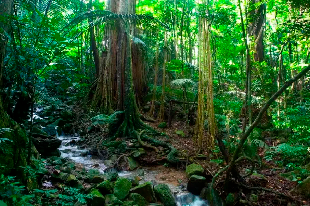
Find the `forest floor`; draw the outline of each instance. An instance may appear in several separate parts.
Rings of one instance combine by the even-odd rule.
[[[261,167],[255,168],[255,172],[263,176],[263,182],[261,179],[255,180],[255,177],[251,176],[246,178],[247,184],[253,187],[259,187],[274,191],[274,193],[269,191],[259,190],[242,190],[241,197],[249,200],[252,193],[258,195],[258,201],[253,203],[253,205],[259,205],[263,206],[272,205],[310,205],[310,200],[306,199],[302,196],[292,193],[292,190],[298,185],[297,181],[291,181],[281,176],[281,174],[287,172],[284,167],[280,167],[273,161],[266,161],[264,158],[265,150],[261,149],[259,151],[259,155],[262,160],[262,164]],[[210,161],[210,156],[206,153],[197,156],[197,146],[195,145],[192,137],[193,133],[193,126],[189,126],[183,121],[176,121],[178,122],[173,122],[171,128],[159,129],[158,130],[165,133],[170,137],[168,141],[184,155],[187,157],[186,164],[189,164],[193,162],[199,163],[210,175],[214,176],[218,170],[222,168],[226,165],[225,161],[221,164],[215,163],[215,161]],[[160,171],[156,177],[158,181],[164,181],[165,183],[176,184],[187,182],[187,179],[185,173],[185,165],[178,165],[176,168],[156,166],[152,169]],[[270,146],[276,146],[280,142],[274,138],[268,138],[267,145]],[[158,123],[149,123],[153,128],[158,128]],[[246,168],[250,168],[249,164],[248,167],[243,167],[241,170],[242,173],[246,173]],[[212,159],[216,159],[221,158],[219,153],[217,156],[213,156]],[[183,131],[183,134],[177,134],[177,131]],[[249,205],[252,204],[248,202]]]

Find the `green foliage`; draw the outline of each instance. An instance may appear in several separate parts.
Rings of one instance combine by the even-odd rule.
[[[25,186],[24,186],[19,182],[15,180],[15,177],[11,176],[6,176],[2,174],[0,176],[0,196],[2,200],[10,205],[23,206],[31,206],[30,201],[34,196],[33,194],[31,195],[25,195],[24,193],[26,190]]]

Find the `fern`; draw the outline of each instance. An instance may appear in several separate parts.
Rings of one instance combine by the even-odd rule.
[[[118,111],[114,112],[114,113],[110,115],[100,114],[92,118],[91,119],[92,123],[93,121],[93,125],[106,124],[111,124],[117,121],[118,121],[118,117],[116,117],[120,114],[122,114],[125,112],[121,111]]]
[[[144,15],[146,14],[141,15],[133,14],[117,14],[110,11],[104,10],[94,10],[92,11],[88,11],[81,14],[74,18],[69,24],[64,27],[64,30],[69,29],[84,21],[85,20],[90,20],[89,24],[85,25],[85,29],[89,29],[89,26],[94,27],[92,26],[100,25],[109,21],[120,20],[128,21],[131,20],[140,21],[144,20],[153,22],[165,28],[165,29],[169,29],[169,26],[167,25],[150,15]]]

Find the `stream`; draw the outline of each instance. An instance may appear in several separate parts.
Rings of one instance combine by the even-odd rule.
[[[79,147],[75,143],[79,141],[79,136],[57,136],[62,142],[62,143],[59,149],[61,153],[61,157],[71,159],[71,160],[84,166],[88,170],[94,168],[94,165],[96,165],[96,170],[97,168],[102,174],[106,168],[104,161],[98,158],[93,157],[90,155],[88,155],[88,149]],[[183,190],[179,187],[177,187],[167,182],[165,182],[170,188],[175,196],[178,206],[209,206],[208,202],[188,192]],[[142,183],[148,181],[152,182],[156,182],[156,178],[157,172],[144,168],[144,175],[141,181]],[[119,176],[124,177],[137,176],[137,171],[123,171],[119,172]]]

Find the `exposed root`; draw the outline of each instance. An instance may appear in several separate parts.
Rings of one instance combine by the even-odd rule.
[[[145,143],[141,140],[141,136],[145,130],[143,130],[139,133],[137,133],[137,138],[139,142],[143,147],[150,148],[154,150],[158,153],[158,149],[155,147],[151,145],[149,145]]]

